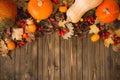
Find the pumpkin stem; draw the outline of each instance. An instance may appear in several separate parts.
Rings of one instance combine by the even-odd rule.
[[[43,3],[41,0],[38,1],[38,6],[41,7]]]
[[[103,11],[107,13],[105,14],[110,14],[110,11],[106,8],[104,8]]]

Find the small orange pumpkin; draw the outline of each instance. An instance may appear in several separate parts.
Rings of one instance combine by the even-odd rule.
[[[17,16],[17,8],[15,4],[12,0],[0,0],[0,23],[2,23],[2,24],[0,24],[0,30],[1,28],[5,28],[6,26],[12,26],[10,24],[15,22],[15,20]],[[6,23],[8,23],[6,24]],[[7,25],[7,24],[9,24]]]
[[[28,11],[33,18],[38,20],[42,20],[48,18],[51,14],[53,10],[53,6],[51,1],[49,0],[30,0],[28,4]]]
[[[91,36],[91,41],[94,42],[98,41],[100,38],[101,37],[97,34],[95,34]]]
[[[60,12],[65,13],[67,10],[67,6],[60,6],[59,9]]]
[[[9,50],[14,50],[15,48],[15,43],[13,41],[9,41],[8,43],[7,41],[7,46]]]
[[[35,24],[30,24],[27,26],[27,30],[30,32],[34,33],[35,32],[37,28]]]
[[[105,23],[109,23],[115,20],[115,18],[116,20],[119,14],[119,7],[118,3],[114,0],[105,0],[97,7],[96,11],[96,15],[100,21],[104,22]]]

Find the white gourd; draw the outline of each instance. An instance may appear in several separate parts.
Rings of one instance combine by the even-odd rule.
[[[73,23],[77,23],[84,14],[88,11],[98,6],[103,0],[75,0],[74,4],[68,9],[66,14],[67,16],[67,20],[73,22]]]

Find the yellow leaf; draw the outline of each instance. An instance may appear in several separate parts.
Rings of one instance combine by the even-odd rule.
[[[65,27],[65,24],[68,22],[64,20],[65,21],[59,21],[58,25],[61,27]]]
[[[107,47],[111,46],[109,45],[111,44],[115,43],[114,42],[112,38],[110,36],[109,38],[104,40],[104,45]]]
[[[100,31],[98,27],[94,24],[90,26],[90,29],[89,33],[99,34],[97,33]]]

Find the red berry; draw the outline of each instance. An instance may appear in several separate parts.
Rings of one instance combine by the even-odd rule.
[[[65,33],[63,30],[59,32],[59,36],[63,36]]]
[[[50,22],[50,19],[48,17],[47,21]]]
[[[21,47],[22,45],[20,42],[19,46]]]
[[[105,36],[105,33],[103,31],[102,36]]]
[[[94,21],[95,20],[93,16],[91,17],[91,21]]]
[[[105,39],[105,36],[102,36],[102,39]]]
[[[22,26],[24,28],[26,26],[26,22],[24,21],[19,21],[18,24]]]
[[[41,26],[37,26],[37,30],[40,31],[41,30]]]
[[[120,43],[120,39],[117,39],[117,43]]]
[[[21,44],[24,45],[25,43],[26,42],[22,41]]]
[[[60,2],[58,0],[54,0],[54,3],[57,4]]]
[[[116,46],[118,44],[115,40],[114,42],[114,46]]]
[[[114,35],[114,39],[117,39],[118,38],[117,35]]]
[[[108,36],[111,34],[108,32],[105,33],[107,37]]]
[[[44,26],[43,25],[39,26],[42,28],[40,29],[44,29]]]

